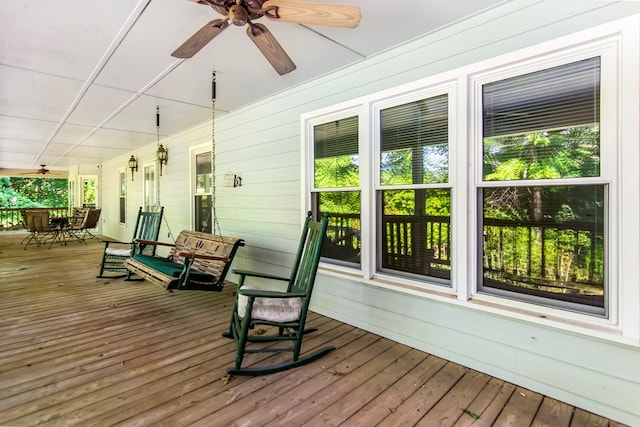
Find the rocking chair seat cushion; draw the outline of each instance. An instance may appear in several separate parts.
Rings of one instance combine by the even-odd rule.
[[[129,257],[131,256],[131,249],[129,248],[108,248],[104,251],[108,256]]]
[[[284,298],[273,298],[257,297],[254,302],[251,314],[251,318],[255,320],[262,320],[274,322],[294,322],[299,320],[303,304],[302,299],[298,297]],[[248,301],[248,297],[239,293],[238,296],[238,317],[244,318],[246,311],[246,305]],[[243,285],[240,290],[264,290],[263,288],[247,285]]]

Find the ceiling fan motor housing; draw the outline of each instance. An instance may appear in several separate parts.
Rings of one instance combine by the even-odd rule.
[[[248,14],[246,10],[243,6],[239,5],[232,5],[229,10],[228,17],[231,23],[237,26],[241,26],[245,25],[248,21]]]

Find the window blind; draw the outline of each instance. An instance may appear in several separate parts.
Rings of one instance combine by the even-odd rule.
[[[483,85],[483,119],[484,137],[503,136],[597,124],[600,119],[600,58],[596,57]]]
[[[314,126],[314,158],[317,159],[350,155],[358,155],[358,116],[354,116]]]
[[[381,128],[381,148],[383,152],[407,148],[419,148],[430,145],[446,145],[448,141],[448,96],[446,94],[385,109],[380,112]]]

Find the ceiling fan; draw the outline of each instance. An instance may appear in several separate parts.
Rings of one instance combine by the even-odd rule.
[[[47,168],[45,164],[41,164],[39,169],[28,171],[24,169],[0,169],[0,175],[13,176],[20,176],[31,177],[35,178],[41,176],[47,176],[47,178],[57,179],[60,178],[67,178],[68,174],[66,171],[60,170],[51,170]]]
[[[328,3],[304,2],[281,0],[189,0],[204,5],[208,5],[225,17],[212,20],[198,30],[170,55],[179,58],[190,58],[231,24],[239,26],[248,25],[246,33],[269,62],[279,74],[283,75],[295,70],[296,66],[278,42],[265,25],[252,22],[264,16],[271,20],[304,24],[351,28],[356,28],[361,19],[360,8],[355,5]]]
[[[47,165],[43,164],[39,165],[41,166],[40,169],[38,169],[32,172],[24,173],[22,174],[26,175],[30,175],[37,174],[45,175],[49,173],[51,171],[45,167]]]

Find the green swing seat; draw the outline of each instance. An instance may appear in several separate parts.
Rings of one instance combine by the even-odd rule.
[[[265,375],[289,369],[308,363],[321,357],[336,348],[329,346],[301,357],[300,352],[304,334],[315,331],[315,329],[304,329],[321,253],[322,245],[325,239],[328,219],[326,216],[319,222],[312,221],[311,211],[306,218],[290,277],[275,276],[270,274],[240,270],[233,270],[239,277],[238,289],[228,331],[222,335],[234,339],[236,350],[235,366],[226,370],[230,375]],[[255,367],[241,367],[246,353],[278,353],[280,352],[292,352],[291,360],[281,363]],[[245,283],[246,279],[251,277],[287,282],[286,291],[282,292],[267,290]],[[253,349],[252,342],[291,341],[290,347],[276,343],[274,347],[259,346]],[[249,331],[259,325],[265,325],[272,333],[250,335]]]

